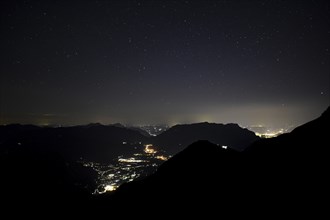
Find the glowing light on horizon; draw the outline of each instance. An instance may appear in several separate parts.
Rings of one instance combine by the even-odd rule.
[[[281,130],[277,132],[263,133],[261,133],[255,132],[255,135],[260,137],[263,138],[270,138],[277,137],[277,136],[282,134],[284,133],[283,130]]]

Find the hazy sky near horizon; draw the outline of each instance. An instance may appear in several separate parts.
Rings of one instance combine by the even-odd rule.
[[[278,0],[228,1],[221,0],[151,1],[126,0],[102,1],[59,1],[53,0],[35,1],[2,0],[0,4],[1,17],[0,54],[0,124],[16,123],[49,124],[61,124],[68,125],[95,122],[106,124],[119,122],[133,124],[167,124],[188,123],[204,121],[224,123],[234,122],[244,126],[260,124],[277,127],[301,124],[319,116],[330,104],[330,19],[329,2],[321,0],[283,1]]]

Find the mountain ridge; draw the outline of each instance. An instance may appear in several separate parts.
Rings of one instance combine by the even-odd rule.
[[[161,206],[166,206],[166,199],[160,201],[158,197],[169,198],[171,206],[175,209],[182,203],[195,210],[189,210],[193,213],[198,213],[214,206],[213,201],[217,201],[217,207],[223,207],[222,211],[237,209],[255,212],[256,207],[275,214],[282,213],[294,214],[298,212],[303,213],[308,210],[315,210],[324,211],[324,204],[317,198],[327,198],[323,194],[327,187],[326,175],[329,166],[326,148],[330,143],[328,136],[327,127],[330,123],[329,107],[320,117],[297,128],[290,133],[281,135],[277,137],[268,139],[260,139],[241,152],[231,149],[225,149],[208,141],[199,141],[192,144],[160,166],[157,172],[143,180],[126,184],[121,187],[110,200],[114,204],[121,204],[125,201],[135,198],[140,198],[144,201],[158,201],[157,205],[149,204],[151,209]],[[210,213],[216,213],[216,209],[212,209]]]
[[[244,149],[249,145],[260,138],[255,135],[255,133],[245,128],[241,128],[238,124],[231,123],[227,124],[210,123],[206,122],[192,124],[175,125],[159,135],[153,138],[155,145],[163,148],[167,151],[173,154],[177,153],[182,150],[187,146],[198,140],[208,140],[213,143],[223,145],[240,151]]]

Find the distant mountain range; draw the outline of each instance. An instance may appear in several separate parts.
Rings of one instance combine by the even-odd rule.
[[[132,153],[142,149],[144,144],[152,144],[157,148],[165,151],[169,154],[173,155],[179,152],[190,144],[198,140],[206,139],[216,144],[225,145],[239,150],[243,149],[253,142],[259,139],[254,133],[235,124],[229,124],[225,125],[221,124],[203,123],[184,125],[177,125],[155,137],[151,137],[147,132],[140,128],[134,127],[126,127],[120,124],[115,124],[106,126],[98,123],[80,126],[66,127],[59,127],[55,128],[49,127],[39,127],[31,125],[14,125],[0,126],[0,152],[6,149],[18,149],[22,147],[29,149],[36,149],[57,152],[65,158],[72,160],[76,160],[82,158],[86,160],[104,162],[108,162],[120,155]]]
[[[130,153],[142,149],[144,143],[148,142],[146,137],[138,132],[124,127],[112,126],[105,126],[98,124],[91,124],[84,126],[49,128],[51,127],[42,128],[34,126],[13,125],[5,126],[0,126],[0,130],[6,135],[0,135],[0,152],[6,149],[10,150],[23,148],[28,149],[32,149],[42,151],[50,151],[57,152],[66,159],[77,160],[82,158],[86,160],[108,162],[119,155]]]
[[[330,109],[328,108],[319,118],[295,129],[290,133],[275,138],[258,140],[242,152],[215,145],[206,140],[195,142],[160,166],[157,172],[143,180],[122,185],[116,193],[110,200],[112,205],[124,205],[125,201],[131,201],[139,197],[139,204],[134,204],[134,209],[141,204],[148,203],[149,209],[153,210],[170,204],[172,210],[184,211],[182,204],[189,208],[188,213],[199,213],[206,210],[212,213],[225,213],[229,210],[243,210],[257,214],[262,210],[267,212],[271,215],[278,213],[303,213],[309,210],[325,211],[326,205],[321,200],[327,198],[325,194],[328,184],[326,173],[329,173],[329,161],[327,148],[330,146],[328,125],[330,125]]]
[[[69,211],[76,214],[95,213],[106,210],[113,214],[124,208],[128,210],[157,210],[161,213],[172,213],[176,211],[191,213],[218,214],[233,211],[258,213],[262,210],[271,213],[290,211],[290,213],[307,211],[311,206],[316,205],[320,214],[326,204],[321,202],[327,199],[325,192],[328,186],[327,175],[329,166],[327,149],[330,143],[328,130],[330,113],[329,107],[319,118],[295,129],[291,133],[268,139],[258,139],[253,133],[234,124],[223,125],[205,123],[175,126],[157,137],[146,137],[139,132],[118,126],[105,126],[97,124],[64,128],[44,128],[16,125],[0,126],[0,172],[2,176],[0,183],[1,202],[7,207],[27,210],[36,213],[41,209],[52,213]],[[122,153],[129,152],[137,146],[142,148],[144,143],[152,143],[171,152],[183,150],[161,165],[155,173],[144,179],[123,185],[112,195],[91,196],[84,188],[78,187],[81,182],[88,182],[92,172],[87,169],[71,169],[76,165],[72,162],[80,157],[102,161]],[[186,143],[190,144],[187,148],[183,148]]]
[[[246,129],[241,128],[236,124],[223,124],[209,123],[205,122],[201,123],[182,125],[177,125],[172,127],[166,131],[155,137],[151,140],[154,144],[162,149],[164,149],[171,154],[175,154],[179,152],[189,145],[199,140],[207,140],[212,143],[217,144],[241,151],[251,144],[255,141],[259,139],[254,133]]]
[[[245,137],[247,132],[251,137],[246,141],[250,142],[256,139],[253,133],[234,125],[198,124],[175,126],[162,136],[152,137],[140,128],[128,128],[119,124],[105,126],[101,124],[95,123],[81,126],[65,127],[41,127],[30,125],[14,125],[0,126],[0,171],[4,180],[0,185],[2,192],[2,198],[16,197],[18,199],[35,197],[45,201],[49,198],[62,200],[68,197],[67,202],[74,201],[76,197],[83,197],[89,200],[88,192],[95,187],[96,174],[93,169],[76,164],[80,160],[106,163],[110,163],[120,155],[130,155],[141,152],[146,144],[153,144],[156,148],[167,151],[171,154],[175,154],[184,148],[183,144],[190,144],[202,137],[208,137],[216,143],[234,146],[238,143],[232,136]],[[226,137],[215,139],[214,137],[228,136],[232,139]],[[163,138],[168,137],[169,141]]]

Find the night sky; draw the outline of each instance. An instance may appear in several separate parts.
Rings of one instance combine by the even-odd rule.
[[[277,0],[263,1],[170,1],[128,1],[124,0],[100,1],[31,1],[1,0],[0,5],[1,16],[0,25],[0,51],[1,65],[0,124],[19,123],[72,125],[99,122],[106,124],[119,122],[133,124],[189,123],[204,121],[224,123],[234,122],[244,126],[260,124],[277,127],[302,124],[320,115],[330,103],[330,11],[328,1],[281,1]]]

